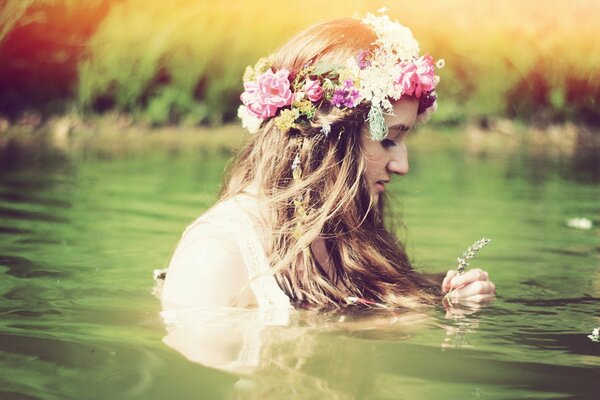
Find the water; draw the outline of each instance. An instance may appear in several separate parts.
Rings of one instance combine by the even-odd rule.
[[[484,306],[458,305],[448,311],[443,305],[422,314],[391,315],[388,311],[327,313],[300,312],[289,315],[289,323],[256,324],[261,317],[251,310],[234,315],[235,326],[210,335],[193,323],[170,343],[152,289],[151,270],[165,266],[184,227],[214,201],[228,154],[204,151],[193,144],[149,149],[124,148],[117,140],[110,151],[88,146],[66,152],[43,144],[6,145],[0,152],[0,399],[126,399],[311,398],[436,399],[597,398],[600,387],[600,345],[586,337],[600,322],[600,179],[597,154],[554,155],[529,149],[465,151],[459,140],[425,133],[411,142],[411,173],[390,185],[394,204],[406,227],[401,231],[416,267],[429,273],[449,269],[465,247],[484,235],[494,240],[476,257],[476,264],[488,270],[498,289],[498,299]],[[253,357],[260,367],[236,366],[212,368],[187,359],[207,361],[202,349],[220,349],[226,358],[235,359],[244,343],[256,352]],[[590,218],[595,225],[589,230],[569,229],[565,221],[578,217]]]

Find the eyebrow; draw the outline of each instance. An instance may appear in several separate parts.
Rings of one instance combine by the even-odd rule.
[[[412,128],[404,124],[398,124],[388,127],[389,130],[399,130],[404,132],[409,130]]]

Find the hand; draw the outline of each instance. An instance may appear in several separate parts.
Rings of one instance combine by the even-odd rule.
[[[495,294],[495,284],[489,280],[488,273],[478,268],[460,274],[455,270],[449,270],[442,283],[442,293],[446,293],[448,298],[452,300],[459,299],[473,301],[479,301],[493,297]]]

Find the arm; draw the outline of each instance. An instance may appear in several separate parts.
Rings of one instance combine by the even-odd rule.
[[[178,246],[170,263],[162,295],[163,308],[166,309],[195,306],[210,307],[227,307],[237,305],[240,298],[253,300],[253,295],[248,285],[249,280],[243,257],[239,248],[231,236],[208,225],[195,228],[192,237],[184,239]]]

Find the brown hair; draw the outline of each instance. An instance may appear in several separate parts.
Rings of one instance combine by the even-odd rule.
[[[260,197],[265,199],[269,213],[266,223],[267,253],[278,283],[293,302],[324,306],[345,304],[348,295],[398,306],[409,306],[431,300],[432,296],[425,289],[430,288],[413,272],[403,246],[384,224],[384,198],[373,204],[364,175],[366,164],[363,155],[362,135],[366,134],[364,121],[369,108],[361,107],[345,110],[331,107],[319,109],[311,125],[300,125],[286,134],[282,134],[271,120],[266,121],[258,132],[252,136],[231,165],[221,195],[222,200],[246,191],[251,184],[257,185]],[[271,57],[271,65],[276,69],[287,68],[293,75],[304,66],[317,62],[341,64],[361,50],[372,48],[377,36],[372,30],[358,20],[341,19],[311,26],[293,37]],[[299,151],[303,173],[302,180],[292,179],[291,164]],[[314,245],[318,239],[324,243],[328,258],[325,262],[316,258]],[[300,216],[294,201],[300,198],[306,203],[307,215]],[[331,132],[326,135],[319,130],[324,123],[330,124]],[[293,233],[299,223],[302,234],[298,237]]]

